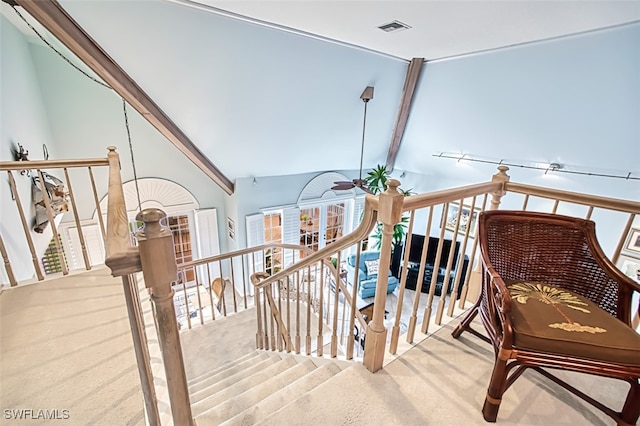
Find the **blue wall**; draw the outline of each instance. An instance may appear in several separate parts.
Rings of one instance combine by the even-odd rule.
[[[555,162],[584,167],[597,171],[640,172],[640,23],[600,31],[426,64],[423,71],[406,133],[396,164],[398,168],[430,176],[429,182],[423,182],[423,190],[485,180],[495,171],[495,166],[475,164],[457,165],[454,160],[433,159],[425,166],[425,158],[440,152],[460,152],[496,159],[548,163]],[[612,179],[559,175],[551,179],[537,171],[533,172],[512,168],[511,173],[515,181],[640,200],[640,182]]]
[[[0,16],[0,73],[1,77],[0,88],[0,161],[13,161],[12,148],[19,143],[29,151],[29,160],[43,160],[42,144],[46,144],[50,154],[55,158],[58,148],[49,126],[49,120],[40,89],[30,50],[30,45],[23,36],[4,16]],[[0,182],[0,232],[9,255],[15,277],[19,280],[31,278],[34,273],[31,257],[15,203],[12,199],[7,173],[3,171]],[[13,174],[25,214],[30,222],[34,212],[31,201],[31,179],[26,175],[21,175],[18,171]],[[31,232],[36,250],[41,253],[51,240],[51,226],[42,235]],[[0,278],[2,283],[9,283],[3,265],[0,269]]]

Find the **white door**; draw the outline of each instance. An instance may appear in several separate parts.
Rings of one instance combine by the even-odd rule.
[[[90,266],[92,266],[104,264],[105,256],[104,244],[98,223],[91,225],[83,225],[82,230]],[[83,254],[77,227],[75,226],[67,228],[68,258],[70,269],[85,269]]]
[[[345,215],[347,211],[347,204],[344,200],[340,202],[319,204],[302,207],[300,210],[300,244],[310,248],[314,251],[324,247],[342,237],[345,233]]]

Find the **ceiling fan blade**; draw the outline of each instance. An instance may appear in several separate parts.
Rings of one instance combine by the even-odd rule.
[[[356,186],[353,182],[349,181],[336,181],[338,182],[334,182],[334,186],[330,188],[333,190],[348,190],[352,189]]]
[[[354,182],[355,187],[356,187],[367,193],[372,194],[374,193],[368,188],[367,183],[368,183],[366,180],[362,179],[354,179],[353,184]]]

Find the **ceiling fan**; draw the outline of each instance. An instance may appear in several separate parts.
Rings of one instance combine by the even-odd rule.
[[[330,189],[335,190],[349,190],[354,188],[358,188],[367,193],[373,193],[366,185],[367,181],[362,178],[363,159],[365,136],[367,104],[373,97],[374,87],[370,86],[367,86],[360,96],[364,103],[364,111],[362,135],[359,178],[348,181],[340,181],[334,182],[334,186]]]

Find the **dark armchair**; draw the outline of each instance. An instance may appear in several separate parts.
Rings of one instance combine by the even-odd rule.
[[[630,326],[632,293],[640,290],[640,286],[622,273],[606,258],[596,239],[593,221],[542,213],[498,210],[482,213],[479,218],[479,243],[482,259],[482,289],[478,302],[452,334],[457,338],[463,331],[469,331],[493,344],[495,352],[495,362],[482,412],[486,421],[495,422],[505,390],[528,368],[535,370],[602,411],[622,425],[635,424],[640,414],[640,335]],[[574,371],[626,381],[630,388],[621,410],[616,411],[595,400],[552,374],[553,369]],[[489,338],[472,329],[471,322],[478,313]]]

